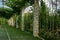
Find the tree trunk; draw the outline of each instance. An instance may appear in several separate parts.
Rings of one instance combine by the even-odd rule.
[[[22,19],[21,26],[21,30],[24,31],[24,8],[22,8]]]
[[[34,16],[33,27],[33,33],[34,37],[38,37],[39,31],[39,0],[34,0]]]

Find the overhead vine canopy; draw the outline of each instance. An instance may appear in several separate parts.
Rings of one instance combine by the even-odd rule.
[[[5,5],[0,5],[0,12],[3,11],[13,11],[13,9]]]
[[[14,12],[18,12],[19,13],[23,7],[24,7],[29,4],[32,5],[33,4],[33,0],[10,0],[6,1],[7,6],[9,6],[14,9]]]
[[[28,4],[32,5],[33,3],[33,1],[31,0],[0,0],[0,16],[2,16],[8,18],[12,16],[13,15],[12,11],[17,14],[20,14],[21,11],[23,7],[24,7]]]
[[[9,7],[4,4],[3,5],[4,1],[2,0],[0,0],[0,17],[9,18],[11,18],[9,17],[13,14],[10,12],[13,12],[13,9]]]

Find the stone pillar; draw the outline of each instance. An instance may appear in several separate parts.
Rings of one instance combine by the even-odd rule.
[[[21,30],[24,31],[24,8],[22,8],[22,19],[21,26]]]
[[[39,0],[34,0],[34,15],[33,13],[34,17],[33,26],[33,33],[34,37],[38,37],[39,35],[38,36],[39,32]]]

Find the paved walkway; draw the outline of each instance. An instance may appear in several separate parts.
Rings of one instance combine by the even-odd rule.
[[[20,31],[20,29],[17,29],[13,27],[5,26],[0,26],[0,40],[40,40],[38,38],[34,38],[32,35],[32,34]]]

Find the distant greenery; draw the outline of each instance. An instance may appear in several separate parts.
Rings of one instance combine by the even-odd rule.
[[[33,31],[33,23],[32,25],[33,21],[33,13],[26,13],[24,17],[24,24],[25,30],[32,33]],[[28,22],[28,20],[29,20],[29,21]]]
[[[4,25],[7,24],[7,20],[5,18],[1,17],[0,18],[0,25]]]

